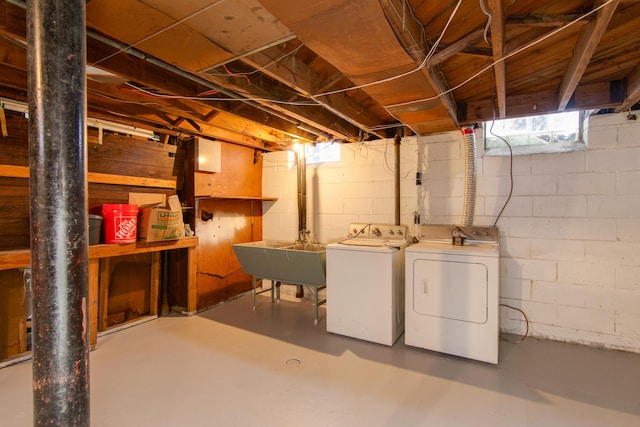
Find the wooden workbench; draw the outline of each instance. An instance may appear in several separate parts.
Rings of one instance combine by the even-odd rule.
[[[177,240],[149,243],[143,241],[129,244],[103,244],[89,246],[89,260],[88,265],[89,289],[90,343],[92,348],[96,346],[98,327],[103,331],[106,327],[106,310],[109,285],[108,267],[110,257],[148,253],[152,255],[150,300],[157,302],[150,305],[150,315],[157,316],[157,305],[160,277],[160,251],[188,248],[187,312],[192,313],[196,311],[196,262],[195,249],[198,244],[198,237],[185,237]],[[18,250],[0,251],[0,270],[30,267],[30,250]]]

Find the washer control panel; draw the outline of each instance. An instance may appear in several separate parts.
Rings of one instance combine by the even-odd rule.
[[[370,223],[350,223],[347,239],[378,239],[384,241],[407,241],[409,237],[407,233],[408,227],[404,225],[380,224]]]

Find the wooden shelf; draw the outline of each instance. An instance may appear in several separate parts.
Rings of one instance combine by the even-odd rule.
[[[135,243],[125,244],[102,244],[89,246],[89,259],[97,259],[118,256],[145,253],[184,248],[194,247],[198,245],[198,237],[185,237],[180,239],[167,241],[148,243],[141,241]],[[26,267],[30,266],[30,249],[16,250],[0,251],[0,270]]]
[[[275,201],[279,199],[277,197],[257,196],[220,196],[204,195],[196,196],[196,199],[209,199],[232,200],[247,200],[268,201]]]

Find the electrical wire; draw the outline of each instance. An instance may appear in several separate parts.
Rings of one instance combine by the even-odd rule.
[[[93,63],[98,64],[130,49],[160,34],[169,30],[174,27],[183,23],[193,18],[218,5],[224,2],[226,0],[219,0],[215,2],[208,5],[189,15],[184,18],[145,37],[140,40],[121,49]]]
[[[566,29],[583,19],[595,13],[615,0],[607,0],[605,3],[571,21],[567,24],[554,30],[540,38],[526,45],[521,47],[498,59],[480,70],[467,79],[455,86],[434,96],[400,103],[386,105],[385,108],[393,108],[406,106],[418,103],[428,102],[439,98],[458,89],[472,81],[498,64],[540,43]],[[373,82],[368,85],[375,84],[377,82]]]
[[[494,117],[489,130],[490,134],[502,140],[507,146],[509,150],[510,156],[510,166],[509,170],[510,180],[510,187],[509,194],[494,222],[492,227],[496,227],[498,221],[502,215],[512,196],[514,183],[513,174],[513,151],[511,146],[506,139],[498,135],[493,132],[493,127],[495,123],[495,109],[494,112]]]
[[[281,56],[267,64],[263,66],[259,67],[254,70],[250,72],[237,72],[233,75],[240,76],[250,76],[257,73],[265,70],[271,66],[278,63],[284,59],[289,56],[294,55],[304,46],[304,43],[300,43],[295,49]],[[224,77],[228,74],[223,73],[206,72],[207,75],[217,76]]]
[[[488,33],[492,20],[492,14],[486,9],[485,0],[480,0],[479,3],[482,11],[488,18],[487,23],[484,28],[483,37],[486,43],[490,46],[492,45],[492,44],[488,38]]]
[[[520,309],[507,304],[500,303],[499,305],[519,312],[523,316],[525,323],[525,331],[523,335],[518,339],[516,340],[512,340],[505,338],[501,336],[501,338],[505,341],[513,343],[519,343],[523,341],[528,337],[529,331],[529,320],[524,311]]]

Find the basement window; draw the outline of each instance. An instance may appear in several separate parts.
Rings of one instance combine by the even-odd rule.
[[[501,137],[505,139],[511,147],[514,155],[562,152],[582,150],[586,148],[583,132],[583,125],[586,113],[578,111],[567,112],[550,114],[499,120],[484,122],[484,155],[510,155],[509,149]]]
[[[340,143],[326,142],[324,143],[318,143],[310,145],[306,145],[305,148],[306,164],[314,164],[334,162],[340,162],[341,157],[340,152]]]

